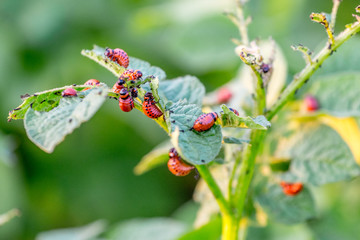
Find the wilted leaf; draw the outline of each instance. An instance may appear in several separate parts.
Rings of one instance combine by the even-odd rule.
[[[172,240],[176,239],[187,230],[187,225],[183,223],[170,218],[149,218],[147,219],[134,219],[123,222],[117,225],[115,229],[109,234],[110,239],[117,240],[165,240]]]
[[[160,96],[165,102],[170,101],[175,102],[186,99],[189,104],[195,104],[201,106],[203,98],[205,93],[205,89],[202,83],[196,77],[192,76],[185,76],[174,79],[160,82],[159,93]]]
[[[330,128],[322,125],[302,125],[301,130],[296,132],[290,139],[284,139],[283,144],[281,144],[277,150],[278,153],[282,153],[285,157],[291,159],[290,171],[281,176],[285,181],[294,182],[305,182],[317,185],[344,180],[347,180],[360,175],[360,168],[356,163],[352,154],[348,147],[338,134]]]
[[[92,239],[93,240],[101,233],[103,232],[106,226],[106,225],[105,221],[99,220],[88,225],[81,227],[64,229],[52,230],[40,233],[36,236],[36,240],[88,240]]]
[[[270,183],[256,196],[256,200],[260,203],[261,206],[271,219],[286,224],[293,224],[302,222],[315,217],[315,207],[314,202],[310,193],[308,189],[304,187],[301,192],[294,196],[288,196],[284,194],[282,188],[279,184]]]
[[[169,151],[171,147],[172,149],[172,145],[170,141],[166,141],[157,146],[142,158],[140,162],[138,163],[134,169],[135,174],[140,175],[158,166],[166,163],[169,159]]]
[[[220,118],[222,127],[230,127],[247,128],[254,129],[267,130],[271,125],[271,123],[263,116],[258,116],[255,118],[249,117],[240,117],[238,116],[230,110],[229,109],[226,105],[222,105],[223,113],[220,114]]]
[[[68,88],[72,88],[78,91],[80,91],[85,88],[90,86],[80,85],[76,86],[70,85],[72,86],[67,86],[59,88],[48,90],[30,95],[25,96],[23,99],[23,103],[9,113],[8,120],[9,121],[13,119],[15,120],[24,118],[27,111],[30,107],[37,111],[49,111],[55,107],[58,106],[59,102],[62,97],[62,91]]]
[[[82,123],[90,119],[97,111],[106,99],[108,90],[107,86],[102,86],[100,87],[91,89],[85,92],[84,91],[85,98],[74,97],[61,99],[59,105],[55,108],[48,112],[38,112],[31,108],[26,112],[24,124],[27,134],[30,140],[34,142],[39,147],[46,152],[51,153],[54,149],[56,145],[63,141],[64,137],[69,134]]]
[[[221,147],[222,135],[220,126],[216,125],[204,132],[197,132],[194,130],[189,130],[192,128],[195,121],[202,113],[201,109],[197,105],[189,104],[185,101],[179,101],[170,107],[170,118],[172,133],[172,143],[181,156],[187,161],[195,165],[204,164],[213,161],[218,154]]]

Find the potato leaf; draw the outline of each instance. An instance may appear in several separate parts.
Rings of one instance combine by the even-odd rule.
[[[41,112],[37,111],[30,107],[26,113],[24,123],[27,134],[30,140],[34,142],[39,147],[46,152],[50,153],[54,151],[55,146],[62,142],[66,135],[70,134],[74,129],[78,127],[84,122],[90,119],[97,111],[106,99],[108,91],[107,86],[99,86],[101,87],[94,88],[84,92],[85,97],[83,98],[78,97],[62,98],[58,106],[50,111],[46,112]]]
[[[221,126],[224,127],[229,127],[246,128],[263,130],[267,130],[271,125],[271,123],[263,116],[258,116],[255,118],[249,117],[242,117],[238,116],[229,109],[226,105],[222,105],[221,107],[224,111],[220,114],[220,118]]]
[[[170,107],[170,119],[172,132],[171,136],[173,145],[182,157],[189,162],[196,165],[209,163],[215,159],[221,149],[222,135],[220,126],[216,125],[204,132],[197,132],[194,130],[189,130],[192,128],[195,121],[202,113],[201,109],[197,105],[189,104],[185,101],[179,101]]]

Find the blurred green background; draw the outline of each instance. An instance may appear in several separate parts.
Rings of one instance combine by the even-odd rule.
[[[230,39],[239,36],[236,27],[222,14],[223,10],[233,9],[233,1],[205,0],[137,0],[133,1],[67,0],[1,0],[0,5],[0,107],[2,119],[0,127],[0,165],[0,214],[17,207],[21,210],[22,216],[13,220],[0,228],[0,239],[34,239],[37,233],[51,229],[84,225],[98,219],[105,219],[112,223],[136,217],[168,216],[184,203],[191,199],[196,180],[192,177],[178,178],[171,176],[165,165],[141,176],[133,175],[133,168],[145,154],[166,138],[166,134],[153,122],[137,112],[125,113],[120,111],[115,101],[108,101],[90,121],[84,124],[58,146],[53,154],[44,153],[27,139],[22,121],[6,122],[8,111],[21,104],[20,95],[76,83],[80,84],[91,78],[95,78],[111,86],[116,80],[111,73],[80,55],[81,48],[91,49],[93,44],[124,49],[132,56],[140,58],[164,69],[169,79],[188,74],[197,76],[206,86],[207,91],[211,91],[225,83],[235,76],[240,63]],[[251,0],[246,11],[254,17],[249,32],[251,37],[267,38],[271,36],[280,44],[289,62],[289,73],[293,74],[304,66],[301,55],[291,50],[289,45],[301,43],[313,49],[327,36],[322,27],[309,21],[309,14],[313,11],[331,11],[332,1],[290,0]],[[342,3],[338,19],[338,31],[354,19],[350,16],[358,2],[349,0]],[[360,185],[356,182],[349,184],[355,188]]]

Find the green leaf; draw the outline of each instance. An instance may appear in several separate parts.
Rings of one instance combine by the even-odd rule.
[[[240,117],[238,116],[229,109],[226,105],[222,105],[221,107],[223,111],[224,112],[220,114],[220,118],[221,126],[224,127],[229,127],[246,128],[264,130],[268,130],[266,129],[270,128],[271,124],[263,115],[255,117],[257,118],[247,117]]]
[[[166,163],[169,159],[169,151],[171,147],[172,149],[172,145],[170,141],[166,141],[157,146],[142,158],[140,162],[138,163],[134,169],[134,171],[136,175],[140,175],[154,168]]]
[[[82,123],[90,119],[96,112],[104,102],[106,100],[108,89],[105,85],[100,87],[94,88],[84,92],[85,98],[75,97],[61,99],[59,105],[55,108],[48,112],[38,112],[31,108],[26,112],[24,124],[27,134],[30,140],[34,142],[39,147],[46,152],[52,153],[56,145],[63,141],[64,137],[69,134]]]
[[[166,79],[166,73],[160,68],[156,66],[151,66],[150,63],[147,62],[134,57],[129,57],[129,65],[128,69],[140,69],[143,74],[143,78],[148,76],[152,76],[156,77],[161,81]]]
[[[159,88],[159,94],[162,99],[167,102],[169,101],[176,102],[180,100],[186,99],[189,104],[195,104],[201,107],[203,98],[205,94],[205,88],[201,82],[195,76],[187,76],[181,77],[170,80],[164,81],[161,82]]]
[[[329,127],[322,125],[321,126],[308,124],[301,127],[301,131],[296,131],[296,134],[289,139],[284,139],[284,144],[280,144],[278,152],[281,152],[291,159],[292,159],[289,172],[282,175],[282,177],[285,181],[294,182],[303,182],[318,185],[345,180],[347,180],[360,175],[360,168],[356,163],[352,154],[349,148],[337,133]]]
[[[106,225],[105,221],[101,220],[92,223],[88,225],[81,227],[64,229],[52,230],[40,233],[36,236],[36,240],[65,240],[63,239],[70,240],[82,240],[95,239],[99,234],[103,232],[106,226]]]
[[[61,95],[63,90],[67,88],[72,88],[78,91],[80,91],[90,86],[80,85],[76,86],[70,85],[72,86],[66,86],[45,91],[36,93],[35,94],[22,96],[23,102],[22,104],[10,112],[8,117],[8,121],[20,119],[24,118],[26,113],[30,107],[37,111],[49,111],[57,106],[58,106],[59,102],[62,97]]]
[[[211,240],[217,240],[220,238],[221,234],[221,219],[218,217],[217,217],[206,224],[202,226],[201,227],[187,233],[179,238],[177,239],[180,240],[198,240],[202,239]]]
[[[316,79],[308,90],[307,93],[312,95],[316,97],[319,103],[320,107],[320,112],[328,114],[334,116],[342,117],[353,116],[360,116],[360,72],[353,72],[351,73],[344,73],[334,74],[330,76],[324,76]]]
[[[310,192],[307,188],[303,188],[301,192],[294,196],[289,196],[284,194],[282,188],[279,184],[272,183],[268,183],[256,197],[256,199],[264,210],[269,216],[273,220],[286,224],[294,224],[302,222],[315,217],[315,205]]]
[[[96,45],[95,44],[92,50],[89,50],[83,49],[81,52],[82,55],[89,58],[105,68],[111,72],[117,77],[121,77],[120,76],[125,70],[125,68],[112,61],[111,61],[104,55],[105,51],[105,48],[100,47]]]
[[[121,223],[116,226],[114,230],[109,233],[109,239],[116,240],[164,240],[172,240],[176,239],[183,233],[187,230],[187,225],[181,222],[174,220],[170,218],[151,218],[147,219],[134,219],[127,221]]]
[[[185,101],[179,101],[170,107],[170,119],[172,132],[171,139],[174,146],[181,156],[187,161],[196,165],[209,163],[217,156],[221,148],[222,135],[220,126],[216,125],[204,132],[197,132],[194,130],[189,130],[192,128],[195,121],[202,113],[201,109],[196,104],[189,104]]]
[[[239,144],[250,143],[250,141],[246,139],[242,139],[231,137],[225,137],[223,138],[224,142],[224,143],[231,144]]]
[[[111,72],[118,78],[125,70],[125,68],[110,60],[104,55],[105,51],[105,48],[100,47],[95,44],[93,50],[82,50],[81,53],[82,55],[87,57],[96,62],[107,69]],[[142,72],[144,77],[152,75],[159,78],[159,80],[163,80],[167,77],[164,71],[158,67],[152,66],[147,62],[133,57],[129,57],[129,65],[128,69],[138,69]]]

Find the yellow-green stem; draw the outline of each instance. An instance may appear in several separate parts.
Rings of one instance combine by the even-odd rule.
[[[247,194],[254,171],[255,166],[255,162],[258,151],[264,139],[266,132],[261,130],[253,130],[251,134],[251,142],[252,144],[248,146],[244,153],[243,161],[240,169],[240,173],[234,198],[237,204],[237,216],[240,221],[242,214]]]
[[[222,240],[238,240],[239,225],[239,221],[238,220],[235,216],[231,215],[223,214],[222,217]]]

